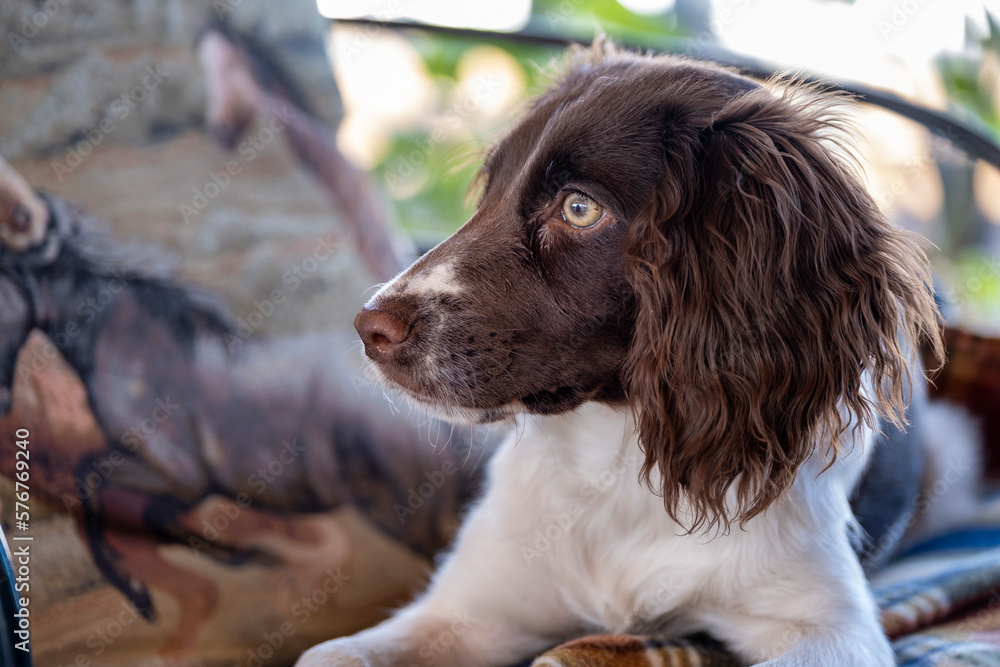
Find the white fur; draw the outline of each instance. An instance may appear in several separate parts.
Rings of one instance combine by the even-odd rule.
[[[748,660],[767,666],[887,667],[896,663],[878,622],[877,609],[847,536],[853,519],[847,498],[870,452],[873,435],[867,428],[827,472],[818,455],[806,462],[789,494],[758,517],[724,535],[688,535],[668,517],[659,498],[637,479],[642,457],[629,411],[591,403],[570,414],[544,418],[524,418],[492,460],[487,493],[466,519],[454,549],[423,596],[383,624],[354,636],[324,643],[303,654],[299,666],[363,665],[370,667],[444,665],[456,667],[510,665],[565,640],[593,631],[657,631],[672,635],[706,629]]]
[[[369,301],[369,305],[375,303],[378,299],[401,294],[405,292],[408,296],[425,299],[430,295],[439,294],[460,295],[463,290],[461,283],[457,280],[452,262],[444,261],[415,272],[413,267],[397,276],[383,286]]]

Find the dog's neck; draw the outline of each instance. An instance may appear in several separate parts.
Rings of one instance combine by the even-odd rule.
[[[588,402],[573,411],[553,416],[518,416],[514,430],[504,446],[511,466],[539,467],[548,471],[551,483],[559,486],[564,493],[577,494],[581,491],[627,485],[637,493],[656,496],[639,477],[644,458],[632,413],[627,407],[614,407],[598,402]],[[796,482],[789,496],[810,495],[830,484],[853,489],[865,467],[873,446],[876,432],[863,425],[856,433],[852,428],[845,432],[839,445],[838,465],[829,469],[819,442],[815,453],[802,465],[798,476],[808,478],[805,483]],[[650,478],[651,488],[658,488],[660,480],[657,470],[653,470]]]
[[[620,467],[625,461],[638,472],[638,466],[642,459],[632,412],[626,407],[613,407],[599,402],[589,402],[570,412],[549,416],[520,416],[517,420],[517,433],[523,433],[525,440],[529,439],[542,445],[545,449],[540,455],[549,457],[568,474],[586,477],[597,475],[613,466]],[[537,432],[538,437],[531,437],[531,432]]]

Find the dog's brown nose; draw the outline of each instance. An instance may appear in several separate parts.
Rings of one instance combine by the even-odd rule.
[[[409,337],[412,326],[409,318],[403,313],[397,313],[395,309],[373,308],[366,307],[359,312],[354,321],[354,325],[364,344],[366,354],[375,361],[383,361],[388,360],[396,349]]]

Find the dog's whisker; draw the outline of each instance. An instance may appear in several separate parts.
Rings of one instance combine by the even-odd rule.
[[[390,283],[387,282],[381,282],[373,285],[364,290],[361,295],[364,299],[369,293],[373,294],[378,292],[384,287]]]

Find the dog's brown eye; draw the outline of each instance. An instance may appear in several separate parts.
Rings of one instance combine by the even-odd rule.
[[[588,197],[578,192],[572,192],[564,199],[562,207],[562,216],[572,227],[585,228],[593,226],[604,217],[604,210],[602,206]]]

